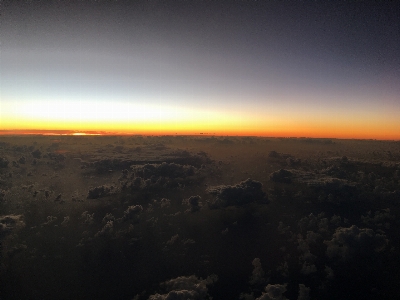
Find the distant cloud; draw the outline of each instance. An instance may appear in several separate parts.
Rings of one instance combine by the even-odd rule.
[[[87,197],[89,199],[96,199],[112,195],[112,194],[116,193],[117,189],[112,185],[111,186],[103,185],[101,186],[100,186],[89,189]]]
[[[294,176],[293,172],[284,169],[280,169],[280,170],[274,172],[270,175],[270,179],[275,182],[287,183],[291,183]]]
[[[31,152],[32,156],[35,158],[40,159],[42,154],[40,150],[38,149],[34,150],[36,151]]]
[[[237,205],[238,206],[246,204],[253,202],[266,203],[267,201],[267,195],[263,192],[261,183],[257,181],[251,179],[247,179],[234,186],[226,185],[217,186],[211,187],[207,190],[210,194],[215,196],[215,198],[208,201],[210,208],[218,208]]]
[[[8,159],[4,157],[0,157],[0,168],[6,168],[8,166],[9,162],[9,161]]]

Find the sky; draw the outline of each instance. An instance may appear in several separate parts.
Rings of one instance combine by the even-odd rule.
[[[198,134],[344,138],[389,139],[400,139],[400,25],[399,5],[395,2],[347,1],[109,1],[102,0],[73,1],[18,1],[2,0],[1,5],[0,130],[53,130],[100,131],[139,134]]]

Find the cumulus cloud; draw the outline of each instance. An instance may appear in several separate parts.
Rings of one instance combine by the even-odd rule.
[[[275,182],[286,183],[291,183],[294,176],[293,172],[285,169],[281,169],[279,170],[274,172],[270,174],[270,179]]]
[[[275,164],[283,166],[287,165],[291,167],[296,167],[301,165],[301,160],[296,158],[289,154],[281,153],[279,153],[275,151],[270,151],[267,159],[269,164]]]
[[[109,158],[104,158],[106,159],[101,159],[88,164],[87,167],[92,167],[99,173],[109,172],[118,169],[118,170],[127,169],[136,162],[131,160],[126,159],[114,158],[113,159]]]
[[[162,164],[147,164],[143,166],[134,166],[132,169],[136,177],[141,177],[145,179],[149,179],[153,176],[158,177],[180,178],[184,178],[188,176],[193,176],[196,170],[193,166],[170,163],[163,162]]]
[[[385,235],[376,233],[370,228],[359,229],[355,224],[348,228],[338,227],[334,233],[332,239],[324,242],[327,246],[326,255],[331,258],[338,257],[343,260],[347,260],[355,255],[369,255],[383,250],[387,246],[388,241]]]
[[[124,214],[122,218],[118,219],[118,221],[124,221],[129,220],[137,222],[139,221],[139,216],[143,210],[143,207],[140,205],[131,205],[133,206],[128,206],[128,207],[124,212]]]
[[[105,224],[109,221],[115,221],[115,217],[110,213],[108,213],[103,217],[102,222],[104,224]]]
[[[328,266],[327,267],[326,265],[324,270],[326,274],[326,278],[329,279],[333,279],[335,277],[333,269]]]
[[[25,227],[25,223],[23,222],[22,215],[16,215],[12,214],[10,215],[6,215],[0,216],[0,238],[4,237],[5,236],[10,233],[13,229]]]
[[[305,286],[304,284],[299,284],[299,294],[297,300],[309,300],[310,298],[309,296],[310,288]]]
[[[7,193],[5,190],[1,189],[0,190],[0,201],[2,201]]]
[[[101,230],[96,233],[95,236],[95,237],[108,236],[113,232],[113,221],[108,221]]]
[[[71,217],[68,216],[64,217],[64,218],[61,224],[61,225],[65,227],[68,226],[68,225],[70,221],[70,218]]]
[[[282,285],[280,284],[269,284],[265,287],[265,291],[267,291],[260,296],[261,297],[256,298],[256,300],[286,300],[287,298],[282,294],[286,292],[286,286],[287,284]]]
[[[101,185],[103,186],[100,186],[89,189],[87,197],[89,199],[96,199],[104,197],[109,196],[115,193],[116,191],[115,187],[113,186]]]
[[[40,159],[42,154],[40,150],[38,149],[34,150],[36,151],[31,152],[32,156],[35,158]]]
[[[302,266],[302,269],[300,271],[302,274],[307,275],[314,273],[318,272],[317,271],[317,269],[315,265],[316,264],[311,264],[306,261],[305,260]]]
[[[194,196],[192,196],[187,199],[185,199],[183,200],[183,204],[187,204],[189,207],[188,212],[195,212],[199,210],[200,210],[201,206],[201,201],[200,203],[201,197],[198,195]]]
[[[171,239],[166,242],[167,245],[170,246],[176,243],[179,239],[179,235],[177,234],[173,236],[172,235]]]
[[[258,202],[263,203],[267,202],[267,195],[263,192],[261,183],[257,181],[251,179],[247,179],[234,186],[226,185],[211,187],[207,190],[210,194],[215,196],[215,198],[208,201],[210,208],[218,208],[238,205],[238,206],[246,204],[253,202]]]
[[[6,168],[8,166],[9,162],[9,161],[8,159],[4,157],[0,157],[0,168]]]
[[[161,208],[166,208],[170,206],[171,204],[171,200],[169,199],[163,198],[160,200],[160,204]]]
[[[218,277],[215,275],[210,276],[205,279],[199,278],[194,275],[189,276],[183,276],[172,279],[160,284],[167,290],[167,294],[155,294],[150,296],[148,300],[170,300],[174,299],[179,300],[197,300],[210,299],[207,286],[212,284],[217,281]]]
[[[202,165],[211,163],[212,162],[207,153],[203,151],[198,152],[197,154],[193,154],[185,150],[179,150],[169,154],[172,156],[166,160],[168,161],[166,162],[172,162],[176,164],[193,166],[199,169]]]
[[[188,245],[195,244],[195,241],[192,239],[186,239],[186,240],[179,238],[181,237],[177,234],[173,236],[166,242],[166,246],[169,247],[173,246],[174,245]],[[165,249],[167,249],[166,247]]]
[[[252,264],[254,268],[252,272],[252,276],[250,278],[249,283],[252,285],[258,285],[265,284],[266,282],[265,273],[262,267],[261,262],[259,258],[255,258],[252,262]]]
[[[289,276],[289,267],[287,261],[284,261],[284,262],[280,264],[277,268],[278,273],[285,277]]]
[[[333,219],[333,222],[328,219],[324,217],[324,213],[321,213],[315,216],[312,212],[311,214],[307,216],[300,219],[298,223],[299,228],[302,233],[306,233],[310,231],[318,232],[322,234],[327,234],[329,231],[331,225],[334,224],[340,224],[341,220],[340,217],[336,218]],[[314,233],[312,237],[310,232],[308,239],[314,239],[320,237]]]
[[[389,208],[379,211],[375,211],[374,215],[369,211],[366,216],[361,216],[361,218],[364,224],[372,226],[384,227],[388,229],[390,228],[390,221],[394,220],[395,216],[390,213],[390,209]]]
[[[290,232],[290,226],[285,226],[283,222],[281,221],[280,220],[278,227],[278,232],[281,234],[285,234]]]
[[[86,225],[90,225],[94,223],[94,213],[90,214],[89,215],[88,211],[86,211],[81,214],[81,218],[83,219],[83,223],[88,224]]]
[[[56,222],[58,218],[55,216],[47,216],[47,220],[46,222],[42,224],[42,226],[46,225],[50,225]]]
[[[302,267],[300,271],[302,274],[307,275],[317,272],[317,271],[316,267],[314,263],[317,257],[313,254],[310,251],[310,244],[316,244],[317,240],[320,236],[319,234],[315,233],[312,231],[308,231],[305,240],[301,234],[298,235],[298,249],[301,253],[302,252],[299,258],[299,261],[301,265],[302,263]]]

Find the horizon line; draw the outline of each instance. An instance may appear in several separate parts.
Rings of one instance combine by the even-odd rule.
[[[29,135],[52,136],[200,136],[223,137],[251,137],[260,138],[293,139],[308,139],[353,140],[378,141],[393,141],[398,142],[400,139],[390,139],[368,138],[323,137],[301,136],[260,135],[230,134],[222,134],[203,132],[189,134],[173,133],[168,134],[166,133],[157,134],[153,133],[135,133],[129,132],[107,131],[85,130],[52,130],[46,129],[42,130],[38,129],[7,129],[5,130],[0,130],[0,136],[14,136]]]

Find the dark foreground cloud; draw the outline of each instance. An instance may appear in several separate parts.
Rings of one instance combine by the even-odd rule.
[[[207,286],[212,284],[218,280],[218,277],[215,275],[208,276],[205,280],[194,275],[189,276],[182,276],[166,281],[160,285],[166,289],[167,293],[163,294],[155,294],[150,296],[148,300],[170,300],[174,299],[179,300],[188,300],[186,299],[195,300],[210,299]]]
[[[255,300],[283,300],[288,299],[282,294],[286,292],[286,284],[283,285],[279,284],[269,284],[265,287],[265,291],[267,291],[264,293],[259,297]]]

